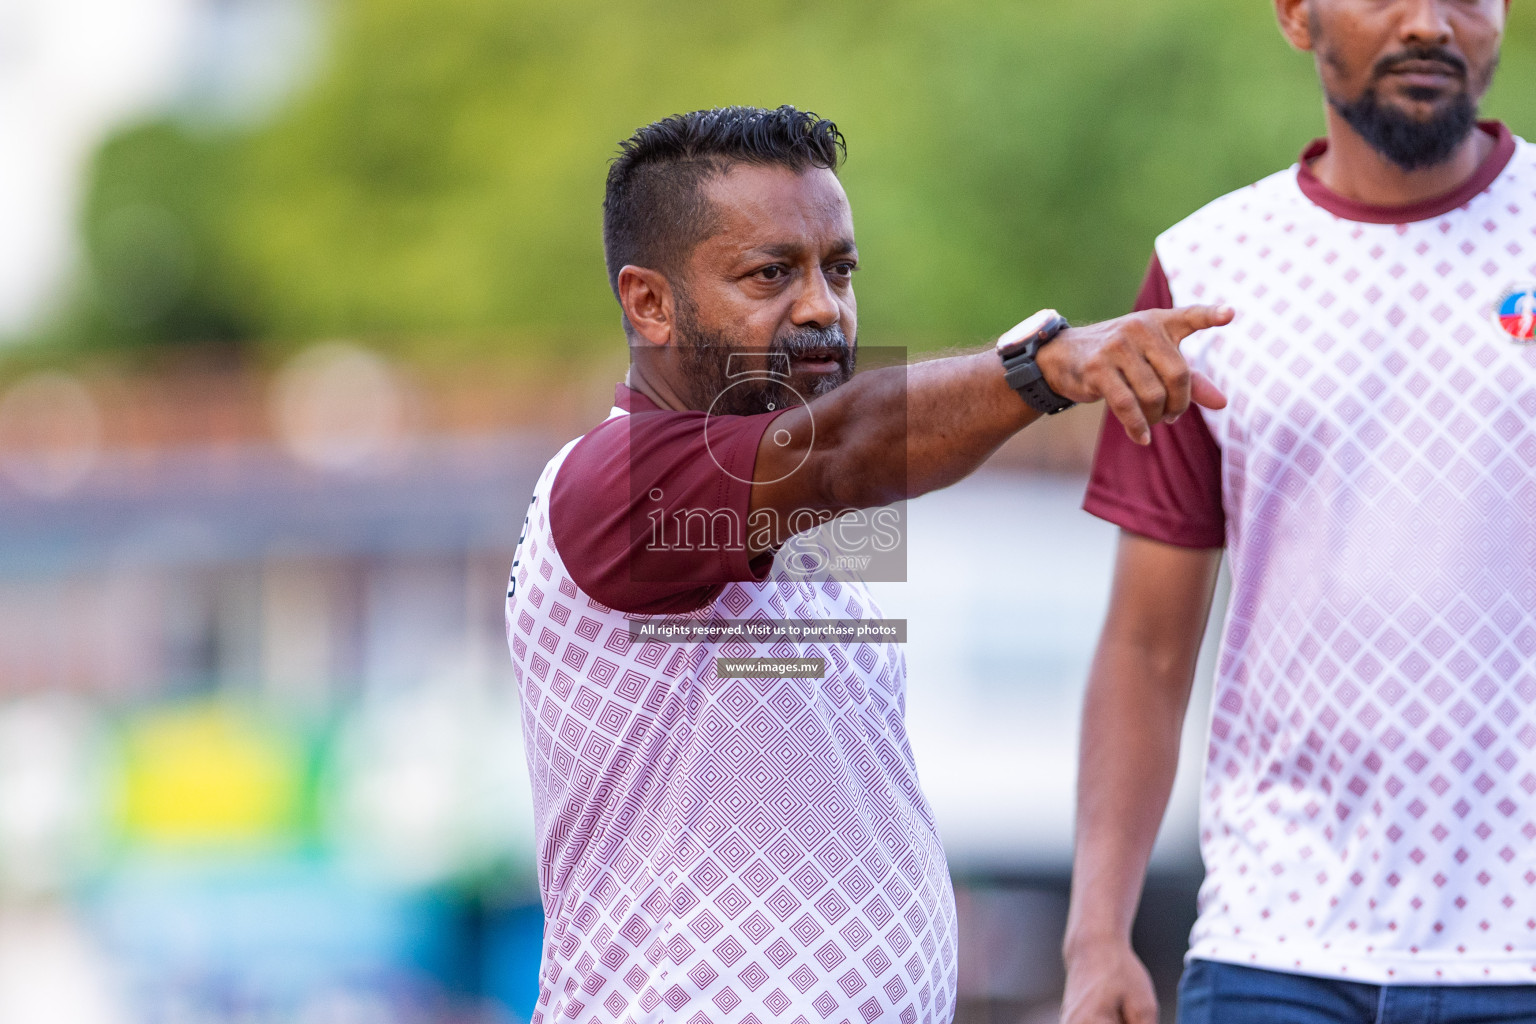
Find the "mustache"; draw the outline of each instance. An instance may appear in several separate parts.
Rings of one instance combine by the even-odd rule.
[[[1465,79],[1468,69],[1466,61],[1458,55],[1442,47],[1436,46],[1413,46],[1397,53],[1388,55],[1377,61],[1373,68],[1373,74],[1378,77],[1391,73],[1401,65],[1413,62],[1435,62],[1446,66]]]
[[[838,324],[827,328],[807,327],[794,328],[775,337],[772,348],[776,352],[782,352],[792,357],[825,352],[840,361],[845,361],[851,353],[851,345]]]

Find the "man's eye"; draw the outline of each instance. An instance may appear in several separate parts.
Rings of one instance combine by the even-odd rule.
[[[776,265],[771,265],[762,269],[757,273],[765,280],[776,280],[785,275],[784,267]]]

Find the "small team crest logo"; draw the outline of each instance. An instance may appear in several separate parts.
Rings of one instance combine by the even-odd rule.
[[[1495,311],[1494,320],[1499,328],[1517,342],[1526,343],[1536,341],[1536,287],[1515,288],[1504,295]]]

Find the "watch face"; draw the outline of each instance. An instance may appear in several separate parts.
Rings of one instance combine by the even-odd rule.
[[[1031,338],[1056,319],[1060,315],[1053,309],[1042,309],[1019,323],[1001,336],[996,343],[997,351],[1005,357],[1015,353]]]

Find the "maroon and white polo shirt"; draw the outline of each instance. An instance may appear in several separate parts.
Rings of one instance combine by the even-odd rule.
[[[693,619],[860,619],[880,616],[863,584],[842,580],[812,583],[790,578],[767,556],[750,562],[743,550],[658,550],[639,527],[657,508],[746,517],[757,444],[774,415],[713,418],[706,444],[703,413],[663,411],[622,385],[613,416],[551,459],[535,489],[513,573],[505,617],[515,673],[519,681],[536,819],[540,884],[547,921],[537,1021],[650,1022],[949,1022],[957,988],[955,912],[945,858],[918,781],[904,726],[905,662],[899,645],[863,643],[631,643],[628,616],[678,615]],[[714,670],[717,657],[825,658],[822,679],[721,679]]]
[[[1227,548],[1233,584],[1218,664],[1203,792],[1201,844],[1207,871],[1190,955],[1310,974],[1407,983],[1536,982],[1536,347],[1499,311],[1536,287],[1536,148],[1487,123],[1494,149],[1472,180],[1453,194],[1410,208],[1374,208],[1333,195],[1306,168],[1323,144],[1313,143],[1300,164],[1216,201],[1160,236],[1141,306],[1227,302],[1239,311],[1232,326],[1191,336],[1182,349],[1232,400],[1225,410],[1186,416],[1139,450],[1113,424],[1103,435],[1085,507],[1129,530],[1178,545]]]

